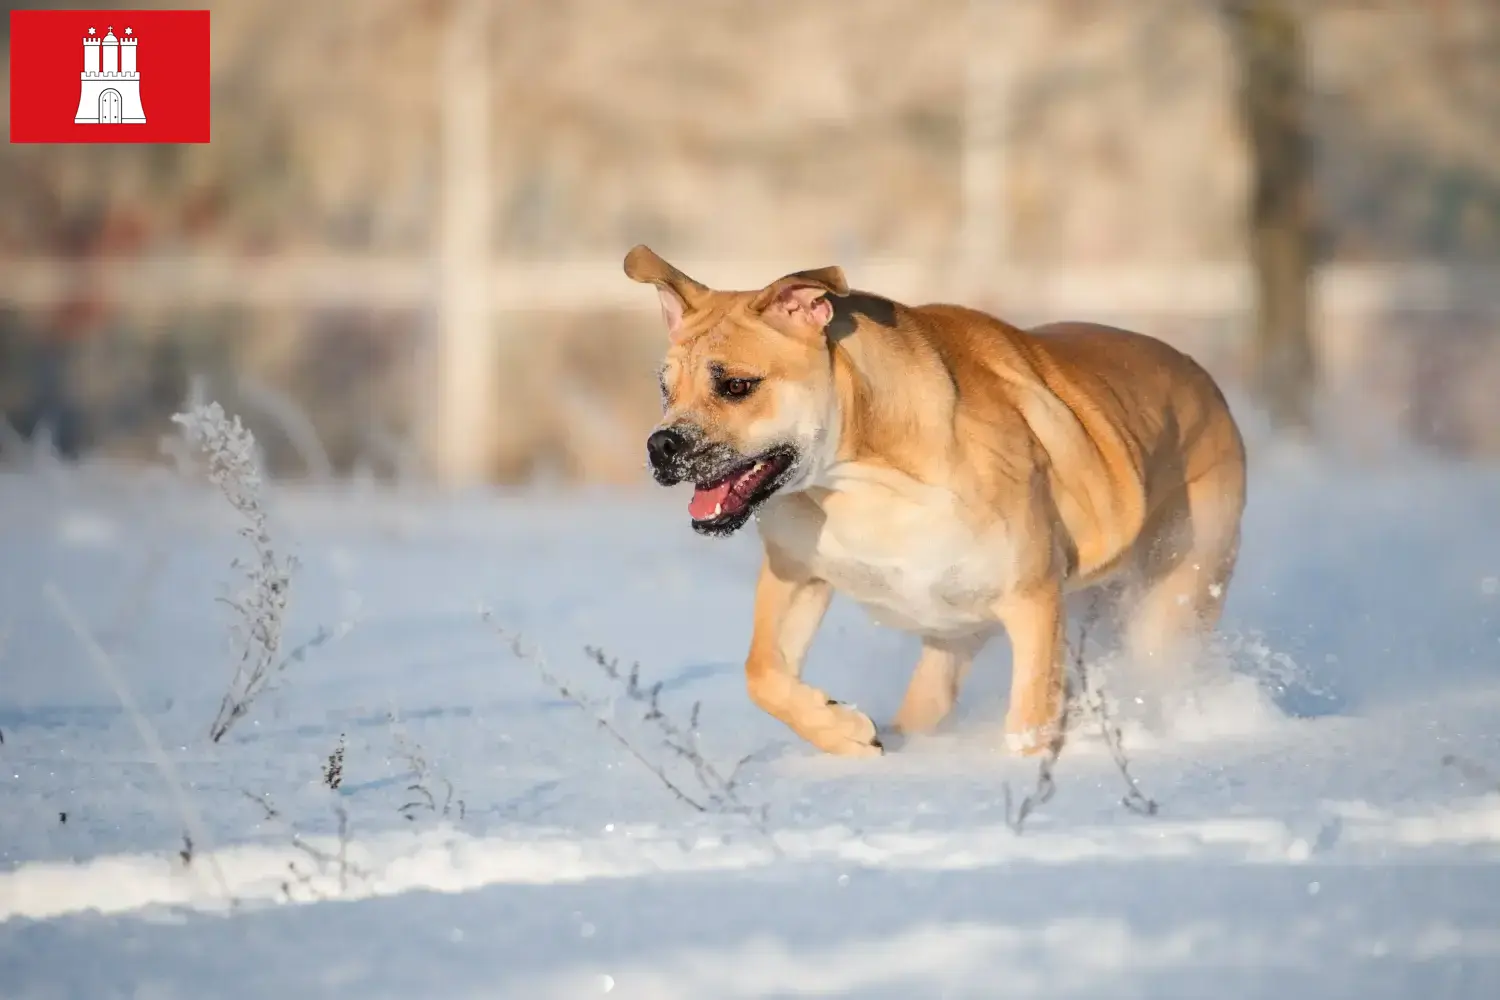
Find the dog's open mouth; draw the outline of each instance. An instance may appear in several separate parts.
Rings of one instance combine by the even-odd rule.
[[[711,534],[727,534],[739,528],[746,522],[756,506],[782,485],[794,459],[794,453],[785,449],[776,449],[737,467],[712,481],[697,483],[688,509],[696,531]]]

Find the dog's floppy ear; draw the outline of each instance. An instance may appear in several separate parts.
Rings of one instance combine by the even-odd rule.
[[[794,272],[774,281],[758,293],[749,305],[752,311],[764,314],[775,312],[778,316],[809,325],[820,332],[832,320],[833,307],[826,297],[829,293],[841,296],[849,294],[849,287],[841,268],[835,265],[816,269]]]
[[[668,263],[643,243],[632,248],[624,258],[624,270],[627,276],[638,282],[655,284],[660,297],[663,316],[667,324],[670,337],[675,340],[680,335],[684,315],[697,306],[709,292],[707,288]]]

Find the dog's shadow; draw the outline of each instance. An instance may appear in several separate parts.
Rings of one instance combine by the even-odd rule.
[[[1272,703],[1288,717],[1299,719],[1314,719],[1339,716],[1347,713],[1347,701],[1342,695],[1331,691],[1294,685],[1270,689]]]
[[[740,664],[721,662],[708,662],[688,665],[674,675],[660,682],[660,689],[663,694],[671,694],[726,675],[739,673],[744,669]]]

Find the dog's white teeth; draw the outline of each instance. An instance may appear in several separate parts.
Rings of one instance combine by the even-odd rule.
[[[716,503],[716,505],[712,515],[713,517],[717,517],[721,515],[722,511],[722,503]]]

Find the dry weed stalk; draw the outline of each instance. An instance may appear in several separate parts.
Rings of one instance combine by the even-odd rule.
[[[455,798],[455,791],[451,782],[432,767],[423,748],[408,738],[394,711],[386,714],[397,753],[412,772],[413,780],[405,789],[415,797],[398,808],[398,812],[409,821],[414,821],[418,810],[425,809],[446,819],[456,810],[459,821],[466,818],[466,804],[463,798]],[[435,783],[443,786],[443,796],[441,804],[431,789]]]
[[[1095,720],[1118,771],[1126,785],[1126,792],[1121,799],[1121,806],[1138,815],[1155,816],[1159,805],[1144,794],[1132,773],[1118,724],[1113,720],[1102,690],[1094,683],[1085,658],[1085,650],[1090,630],[1100,615],[1100,604],[1096,595],[1083,616],[1077,642],[1074,646],[1070,673],[1065,676],[1064,710],[1058,732],[1039,762],[1037,780],[1033,789],[1013,809],[1013,795],[1008,781],[1003,786],[1006,822],[1018,834],[1023,832],[1026,821],[1036,808],[1050,800],[1055,793],[1054,769],[1066,742],[1075,705]]]
[[[138,736],[172,796],[173,803],[183,824],[183,848],[180,855],[185,865],[190,864],[195,852],[194,837],[201,846],[209,843],[206,828],[155,728],[140,709],[124,676],[115,662],[94,637],[81,616],[59,587],[49,581],[43,589],[58,615],[73,633],[87,654],[90,661],[112,690],[136,729]],[[223,872],[211,854],[209,869],[229,903],[234,906],[235,899]]]
[[[496,623],[489,610],[481,610],[481,616],[509,646],[518,658],[531,664],[549,687],[592,717],[601,730],[652,775],[680,802],[697,812],[738,815],[746,818],[777,855],[783,853],[767,825],[767,806],[753,807],[743,802],[738,793],[739,771],[758,754],[745,755],[727,774],[715,766],[700,751],[697,740],[699,705],[695,703],[686,729],[672,720],[659,706],[660,684],[645,689],[639,684],[639,663],[623,674],[617,662],[595,647],[585,647],[585,652],[611,682],[620,685],[626,698],[643,707],[642,722],[656,729],[660,743],[673,755],[689,763],[701,791],[690,791],[609,717],[553,672],[541,650],[527,647],[521,636]]]
[[[327,877],[331,868],[338,878],[338,895],[347,894],[350,876],[366,881],[371,874],[348,859],[349,836],[347,811],[341,803],[335,805],[334,810],[338,823],[338,849],[331,853],[310,843],[284,819],[271,801],[269,795],[259,796],[243,789],[241,794],[261,808],[265,820],[275,823],[286,831],[293,847],[302,852],[316,868],[310,871],[291,861],[286,865],[291,880],[282,882],[281,890],[289,902],[295,899],[292,889],[294,884],[304,889],[309,899],[322,900],[332,898],[318,889],[314,877]]]
[[[255,439],[237,416],[229,418],[217,402],[195,403],[171,419],[181,426],[189,443],[196,446],[207,458],[207,476],[245,522],[238,532],[250,545],[249,559],[236,558],[231,566],[243,573],[243,584],[234,596],[219,598],[234,611],[231,634],[236,656],[234,674],[210,728],[211,741],[219,742],[238,719],[246,715],[254,702],[288,666],[304,659],[308,651],[346,633],[351,625],[346,623],[334,631],[321,626],[315,635],[284,656],[282,652],[290,583],[298,564],[295,557],[280,555],[271,538],[263,489],[263,477]]]

